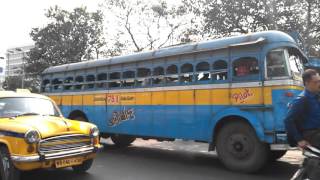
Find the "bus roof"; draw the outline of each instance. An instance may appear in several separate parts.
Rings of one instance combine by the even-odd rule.
[[[156,50],[152,51],[135,53],[130,55],[118,56],[105,59],[92,60],[75,63],[56,66],[45,69],[42,74],[46,74],[62,72],[75,70],[92,68],[110,65],[115,64],[134,62],[146,60],[151,59],[162,58],[177,55],[192,53],[197,52],[214,50],[237,46],[253,44],[264,42],[272,43],[275,42],[282,42],[295,43],[294,39],[286,33],[278,31],[264,31],[260,32],[237,36],[223,38],[182,45],[169,47]]]

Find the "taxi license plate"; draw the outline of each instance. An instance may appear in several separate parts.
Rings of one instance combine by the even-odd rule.
[[[60,168],[67,167],[71,166],[78,165],[82,164],[83,158],[68,158],[70,159],[66,159],[56,160],[55,162],[56,168]]]

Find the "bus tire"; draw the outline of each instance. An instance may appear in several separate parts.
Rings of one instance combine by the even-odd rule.
[[[84,173],[91,168],[91,167],[93,163],[93,159],[89,159],[89,160],[84,161],[82,164],[74,166],[72,166],[73,171],[79,173]]]
[[[278,160],[279,159],[285,155],[287,151],[288,150],[270,150],[270,154],[269,158],[271,162],[274,161]]]
[[[133,143],[134,142],[136,138],[132,136],[124,135],[114,134],[116,135],[111,135],[111,139],[112,141],[115,145],[116,146],[121,148],[123,147],[127,147],[131,145],[131,143]]]
[[[1,180],[19,180],[20,178],[20,171],[16,168],[11,160],[10,154],[9,153],[7,147],[2,145],[1,147],[0,145],[0,166]]]
[[[238,122],[231,122],[223,126],[218,133],[216,141],[218,157],[224,165],[227,168],[231,170],[246,173],[251,173],[255,172],[259,170],[266,164],[268,156],[268,151],[269,149],[267,144],[261,142],[258,138],[253,128],[248,124],[244,122],[236,121]]]

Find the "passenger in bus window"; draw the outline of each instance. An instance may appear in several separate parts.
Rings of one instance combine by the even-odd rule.
[[[244,76],[249,74],[249,68],[247,64],[245,63],[241,63],[243,64],[240,64],[236,67],[235,68],[236,76]]]

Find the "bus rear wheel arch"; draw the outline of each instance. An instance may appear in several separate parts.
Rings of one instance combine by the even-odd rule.
[[[87,116],[83,112],[79,110],[74,110],[76,111],[72,111],[69,115],[68,118],[74,120],[86,122],[88,122],[88,120]]]
[[[217,132],[215,141],[217,153],[219,158],[226,168],[236,171],[247,173],[251,173],[255,172],[259,170],[266,165],[269,153],[269,149],[267,144],[260,141],[251,125],[245,120],[241,119],[233,120],[223,124]]]

